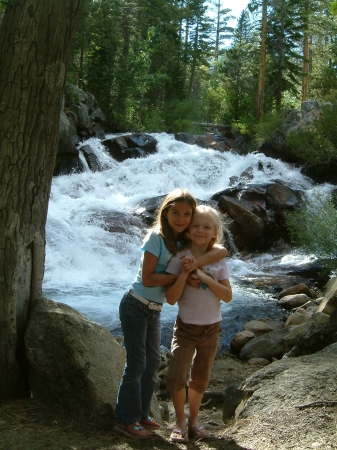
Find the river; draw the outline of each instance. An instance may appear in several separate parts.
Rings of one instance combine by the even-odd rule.
[[[87,317],[105,326],[114,332],[119,333],[118,305],[123,293],[129,288],[135,276],[141,253],[140,247],[144,232],[130,225],[128,233],[110,232],[105,229],[103,217],[106,213],[131,212],[145,199],[165,194],[178,187],[186,188],[199,200],[208,200],[214,194],[230,186],[231,181],[250,167],[251,178],[246,183],[257,184],[280,181],[293,189],[299,189],[309,195],[316,189],[308,178],[302,175],[299,169],[275,159],[256,153],[241,156],[233,152],[222,152],[206,149],[176,141],[173,135],[162,133],[156,135],[158,152],[142,159],[129,159],[119,163],[111,158],[98,139],[93,138],[83,143],[91,146],[97,155],[104,170],[94,173],[88,170],[84,173],[54,177],[49,204],[46,232],[46,257],[43,295],[56,301],[68,304]],[[235,254],[227,259],[232,275],[233,299],[231,303],[222,305],[223,323],[222,346],[227,347],[231,339],[247,320],[260,317],[281,318],[284,313],[277,305],[276,293],[268,288],[269,281],[277,277],[287,283],[285,275],[289,266],[300,266],[307,263],[311,256],[292,251],[287,253],[275,250],[271,253],[245,256]],[[162,312],[163,329],[170,329],[177,312],[176,306],[165,305]],[[250,281],[263,280],[259,288]],[[320,186],[323,192],[330,190],[330,185]]]

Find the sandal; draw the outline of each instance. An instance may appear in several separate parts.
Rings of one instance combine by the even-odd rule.
[[[174,428],[172,432],[171,431],[170,440],[172,442],[177,442],[184,443],[188,442],[188,430],[186,429]]]
[[[140,420],[140,423],[143,425],[148,426],[154,428],[160,428],[161,425],[155,421],[152,417],[147,417],[149,418]]]
[[[153,435],[150,433],[142,426],[138,422],[133,424],[127,425],[118,424],[112,429],[116,432],[133,439],[147,439],[152,437]]]
[[[189,426],[188,429],[188,436],[193,439],[206,439],[211,437],[211,434],[206,430],[204,426]]]

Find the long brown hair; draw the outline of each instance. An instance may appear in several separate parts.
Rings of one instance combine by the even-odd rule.
[[[187,202],[191,206],[193,215],[197,205],[196,200],[191,193],[184,189],[176,189],[170,193],[166,196],[161,204],[156,211],[156,217],[153,226],[150,228],[157,230],[158,233],[161,234],[169,251],[174,255],[177,253],[178,248],[178,244],[176,236],[174,234],[172,229],[168,223],[166,215],[168,209],[178,202]],[[178,240],[184,245],[188,240],[188,228],[178,235]]]

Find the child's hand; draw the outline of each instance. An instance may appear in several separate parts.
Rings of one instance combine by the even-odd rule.
[[[182,270],[189,270],[187,271],[192,272],[199,267],[195,260],[191,257],[187,256],[183,256],[181,260],[181,266]]]
[[[197,289],[198,287],[199,282],[200,284],[200,279],[193,273],[189,273],[189,275],[187,279],[187,284],[192,287]]]
[[[195,275],[198,277],[199,281],[200,281],[204,283],[208,283],[207,282],[211,277],[202,271],[203,270],[198,269],[195,271]]]

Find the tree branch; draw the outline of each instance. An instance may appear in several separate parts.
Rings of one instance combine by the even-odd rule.
[[[310,403],[302,405],[294,406],[296,407],[294,408],[303,409],[316,406],[335,406],[337,405],[337,401],[319,400],[321,401],[317,401]]]

